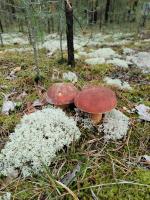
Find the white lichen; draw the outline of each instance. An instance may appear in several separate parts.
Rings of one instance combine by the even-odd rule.
[[[3,33],[2,36],[4,44],[7,45],[15,44],[24,45],[29,44],[27,37],[28,36],[23,35],[25,34],[19,33],[12,33],[6,34],[8,33]]]
[[[94,127],[90,118],[89,114],[81,111],[77,108],[75,108],[75,113],[76,111],[74,118],[75,116],[75,121],[80,124],[83,128],[88,130],[92,130]]]
[[[122,81],[119,79],[113,79],[109,77],[105,77],[104,80],[108,85],[112,85],[117,87],[123,90],[132,90],[131,86],[129,85],[130,84],[124,81]]]
[[[57,50],[60,50],[60,43],[58,39],[51,39],[49,40],[45,40],[44,42],[40,47],[40,48],[44,48],[49,51],[49,56],[54,54]],[[62,49],[65,50],[67,49],[67,46],[65,40],[63,40],[62,43]]]
[[[80,59],[80,56],[78,54],[76,54],[74,55],[75,59],[78,59],[76,60]]]
[[[105,63],[105,59],[103,58],[88,58],[90,59],[86,59],[85,62],[86,63],[90,65],[104,64]]]
[[[65,113],[60,109],[46,108],[41,111],[38,111],[29,115],[25,115],[22,119],[20,123],[15,129],[14,133],[10,134],[9,138],[9,142],[7,142],[4,148],[1,152],[0,157],[0,174],[7,176],[10,171],[20,170],[23,177],[31,176],[33,172],[36,174],[43,170],[43,164],[48,167],[56,156],[56,153],[60,150],[65,146],[69,146],[69,145],[73,140],[77,140],[80,136],[80,132],[73,118],[67,117]]]
[[[120,57],[113,49],[109,48],[100,48],[96,50],[95,50],[92,52],[88,53],[88,57],[91,58],[101,58],[108,59],[116,57]]]
[[[132,62],[139,68],[144,72],[142,73],[149,73],[150,71],[150,52],[140,52],[136,54],[131,56],[127,56],[127,60],[131,61]]]
[[[8,115],[9,115],[10,110],[11,111],[15,111],[14,110],[16,106],[16,103],[8,100],[5,100],[3,103],[2,109],[2,113]]]
[[[135,53],[135,51],[133,49],[129,48],[124,48],[123,50],[123,54],[126,55],[130,55]]]
[[[137,106],[136,105],[136,109],[139,115],[139,118],[143,120],[148,121],[150,122],[150,107],[146,106],[142,104],[141,104]]]
[[[72,72],[66,72],[68,73],[63,73],[63,80],[65,80],[69,81],[73,83],[76,83],[78,80],[78,78],[76,74]]]
[[[107,63],[109,64],[113,64],[115,66],[123,68],[128,68],[128,64],[129,62],[122,59],[115,58],[111,60],[108,60]]]
[[[11,200],[11,193],[9,192],[4,193],[1,197],[0,195],[0,200]]]
[[[127,133],[129,126],[129,118],[121,112],[118,110],[114,109],[110,112],[105,114],[105,116],[103,120],[103,123],[99,126],[98,131],[100,132],[104,132],[104,139],[105,141],[112,140],[116,140],[121,139],[127,135]]]
[[[112,35],[112,36],[115,42],[116,41],[126,39],[132,39],[134,35],[133,33],[125,33],[119,32]]]
[[[87,55],[89,54],[84,51],[79,51],[78,53],[79,57],[83,57],[81,56],[86,57],[89,56]]]
[[[25,48],[13,48],[5,49],[4,52],[18,52],[16,53],[28,52],[32,51],[32,48],[28,47],[23,47]]]

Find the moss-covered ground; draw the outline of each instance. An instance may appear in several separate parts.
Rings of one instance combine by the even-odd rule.
[[[50,58],[47,57],[45,50],[40,50],[39,55],[39,62],[41,78],[40,85],[46,89],[54,82],[61,81],[62,72],[73,71],[78,75],[79,79],[76,86],[80,88],[87,84],[104,85],[103,78],[112,74],[116,74],[129,82],[133,89],[132,91],[123,91],[113,87],[116,92],[118,100],[118,104],[117,108],[130,117],[131,123],[127,138],[124,140],[105,144],[102,138],[102,135],[98,135],[96,131],[90,132],[82,129],[82,135],[80,140],[69,148],[59,153],[57,158],[49,168],[45,168],[45,173],[25,179],[19,177],[10,181],[4,177],[0,177],[0,193],[11,192],[13,200],[58,200],[64,199],[69,200],[73,199],[90,200],[94,200],[98,199],[105,200],[150,200],[150,171],[145,168],[139,167],[136,163],[138,156],[145,155],[150,153],[150,122],[139,121],[137,113],[128,113],[122,108],[125,107],[130,110],[140,103],[150,106],[150,75],[144,74],[139,70],[135,68],[131,68],[123,70],[109,65],[104,65],[88,66],[81,60],[77,60],[75,68],[68,67],[66,63],[60,63],[60,56],[59,52]],[[36,74],[34,66],[33,55],[28,52],[19,53],[5,52],[3,47],[0,52],[0,109],[3,103],[4,94],[8,94],[13,91],[17,92],[9,98],[18,102],[19,107],[8,115],[0,115],[0,134],[1,136],[0,143],[1,149],[7,140],[8,135],[13,132],[16,125],[20,120],[28,104],[39,98],[34,79]],[[76,175],[76,179],[70,183],[68,187],[62,186],[59,182],[67,173],[75,168],[79,162],[81,169]],[[5,79],[15,67],[21,67],[20,71],[16,72],[16,78],[12,80]],[[52,75],[56,70],[60,73],[58,80],[52,80]],[[17,96],[24,91],[28,94],[25,97],[17,100]],[[144,50],[144,45],[135,48],[140,48]]]

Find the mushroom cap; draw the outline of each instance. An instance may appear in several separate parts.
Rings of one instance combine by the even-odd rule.
[[[117,103],[116,95],[115,94],[111,89],[104,87],[90,86],[88,89],[86,86],[86,88],[79,92],[75,98],[74,102],[76,106],[76,107],[85,112],[96,114],[108,112],[112,110],[112,109],[116,107]]]
[[[48,89],[47,94],[47,102],[51,104],[58,105],[58,106],[61,105],[66,105],[74,102],[74,99],[78,92],[77,88],[71,83],[56,83],[54,84]]]

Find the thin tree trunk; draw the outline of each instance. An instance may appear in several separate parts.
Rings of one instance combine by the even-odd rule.
[[[34,59],[36,70],[36,74],[35,79],[34,79],[37,84],[39,83],[40,79],[39,63],[38,58],[38,54],[37,39],[37,30],[35,30],[34,24],[33,26],[30,22],[31,32],[31,38],[33,39],[31,39],[33,51]]]
[[[27,12],[25,15],[25,21],[27,25],[28,36],[29,44],[32,45],[32,40],[31,29],[29,21],[28,17],[29,19]]]
[[[4,46],[3,41],[2,34],[0,32],[0,37],[1,47],[3,47]]]
[[[16,20],[14,19],[16,19],[16,15],[14,14],[16,14],[15,1],[14,0],[10,0],[10,5],[11,3],[10,10],[11,8],[12,19]]]
[[[63,37],[62,39],[63,35],[63,23],[62,18],[63,20],[62,13],[61,9],[63,9],[63,2],[64,1],[60,0],[60,4],[59,17],[60,19],[59,24],[59,28],[60,42],[60,48],[61,56],[61,60],[63,60],[63,52],[62,41]]]
[[[24,32],[23,19],[20,19],[18,23],[19,25],[19,32],[23,32],[22,33]]]
[[[0,27],[2,34],[4,31],[3,26],[1,20],[0,21]]]
[[[73,68],[75,65],[74,54],[74,50],[73,35],[73,11],[72,4],[70,0],[65,0],[65,6],[66,22],[66,30],[67,40],[68,56],[68,65],[71,65]]]
[[[35,25],[32,20],[32,15],[30,15],[30,12],[33,12],[33,8],[31,11],[29,8],[26,8],[30,10],[28,11],[27,9],[26,14],[26,17],[28,30],[29,36],[29,40],[31,43],[33,49],[33,53],[36,70],[36,75],[35,79],[34,79],[37,84],[39,83],[40,77],[39,65],[38,54],[37,36],[37,29]],[[29,6],[31,6],[30,4]]]
[[[53,16],[50,18],[51,22],[51,32],[54,33],[54,20]]]
[[[50,20],[48,16],[47,23],[47,31],[49,35],[50,33]]]
[[[110,6],[111,0],[107,0],[106,4],[105,13],[105,23],[109,22],[108,21],[109,16]]]

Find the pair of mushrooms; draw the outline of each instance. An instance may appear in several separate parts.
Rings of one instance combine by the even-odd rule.
[[[117,103],[116,97],[115,93],[111,90],[105,87],[91,86],[84,88],[80,92],[73,84],[69,83],[55,83],[48,89],[47,94],[47,102],[56,106],[64,107],[69,104],[74,103],[77,108],[84,112],[90,113],[91,121],[92,119],[93,124],[97,124],[101,121],[102,115],[103,113],[111,111],[112,109],[116,107]]]

